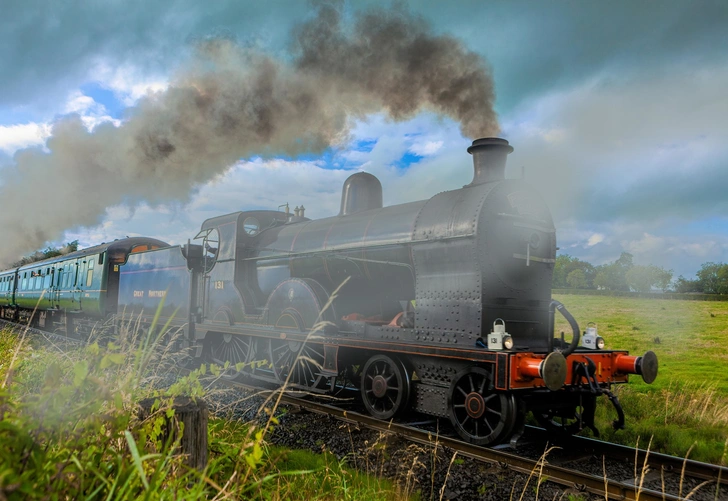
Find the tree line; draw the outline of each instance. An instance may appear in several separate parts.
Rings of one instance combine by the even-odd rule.
[[[634,265],[632,254],[623,251],[619,258],[613,262],[597,266],[566,254],[557,256],[554,270],[553,287],[560,288],[595,289],[621,291],[649,292],[656,289],[664,291],[670,290],[682,293],[728,294],[728,264],[708,262],[702,265],[694,281],[681,276],[673,281],[673,271],[654,265]]]
[[[597,289],[619,291],[649,292],[655,289],[666,291],[670,290],[681,293],[728,294],[728,264],[708,262],[702,264],[694,281],[681,276],[673,281],[673,271],[653,265],[634,265],[633,255],[623,251],[619,258],[613,262],[597,266],[566,254],[557,255],[553,277],[553,288]],[[77,251],[79,243],[77,239],[58,248],[48,247],[41,251],[37,251],[12,264],[12,268]]]
[[[79,243],[77,239],[60,247],[56,248],[50,246],[43,250],[39,250],[33,253],[23,257],[19,260],[11,264],[11,268],[15,268],[39,261],[67,254],[78,250]]]

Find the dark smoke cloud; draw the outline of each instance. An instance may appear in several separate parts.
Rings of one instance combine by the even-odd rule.
[[[55,123],[46,150],[30,149],[16,153],[14,170],[5,178],[0,194],[5,206],[20,209],[0,212],[0,226],[5,230],[0,262],[7,262],[60,237],[69,228],[98,224],[108,207],[122,203],[132,206],[143,201],[153,205],[175,201],[187,202],[196,187],[223,173],[240,158],[318,152],[345,141],[354,120],[382,111],[395,120],[403,120],[422,110],[430,110],[457,119],[465,136],[476,137],[496,134],[499,129],[492,106],[494,98],[492,79],[483,60],[451,37],[435,35],[424,21],[403,9],[377,10],[359,14],[351,28],[342,23],[340,11],[334,5],[319,5],[316,16],[294,29],[293,60],[283,61],[257,51],[238,46],[227,37],[199,42],[195,58],[171,80],[168,90],[144,97],[119,128],[106,122],[89,133],[78,116],[69,116]]]

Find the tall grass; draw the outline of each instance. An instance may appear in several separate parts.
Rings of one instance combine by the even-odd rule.
[[[330,457],[325,464],[313,461],[306,467],[294,467],[290,453],[267,445],[263,429],[251,424],[212,419],[209,434],[210,460],[203,472],[187,467],[176,442],[165,440],[164,428],[174,413],[171,402],[177,394],[201,398],[225,368],[205,365],[185,376],[170,378],[168,373],[176,371],[175,336],[180,334],[154,324],[148,330],[137,320],[122,325],[113,341],[97,342],[105,333],[95,333],[90,344],[76,349],[60,351],[29,340],[24,332],[0,330],[0,499],[249,499],[401,499],[393,485],[352,473]],[[156,398],[156,413],[142,421],[137,417],[137,402],[148,397]],[[266,427],[276,426],[272,416]]]

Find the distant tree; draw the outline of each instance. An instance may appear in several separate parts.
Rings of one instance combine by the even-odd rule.
[[[78,240],[74,240],[58,248],[48,247],[41,251],[37,251],[22,258],[18,261],[12,264],[11,267],[17,267],[46,259],[63,255],[77,251],[79,244]]]
[[[679,293],[697,293],[703,292],[702,284],[701,284],[700,280],[691,280],[687,279],[681,275],[675,280],[674,287],[675,291]]]
[[[601,265],[596,268],[596,275],[593,282],[594,286],[603,289],[615,291],[629,291],[630,287],[627,283],[626,276],[627,272],[634,266],[633,261],[633,256],[629,253],[623,251],[619,258],[612,263]]]
[[[554,268],[553,285],[556,288],[561,288],[572,287],[568,281],[568,276],[576,270],[581,270],[584,276],[585,284],[581,288],[593,288],[592,282],[596,274],[595,267],[591,264],[566,254],[557,256]]]
[[[728,264],[708,262],[702,265],[700,270],[696,274],[703,292],[711,294],[728,294]]]
[[[610,276],[609,270],[600,266],[594,279],[593,283],[596,288],[601,289],[612,290],[614,283]]]
[[[672,270],[665,270],[664,268],[652,265],[647,266],[637,265],[633,265],[625,274],[625,279],[628,286],[631,290],[642,292],[648,292],[655,288],[663,290],[667,289],[672,279],[673,274]]]
[[[589,286],[585,272],[581,269],[575,269],[569,273],[566,279],[567,283],[569,287],[574,288],[583,289]]]
[[[655,276],[656,274],[654,286],[663,291],[665,291],[669,289],[674,274],[673,270],[666,270],[661,267],[655,267]]]
[[[615,262],[614,264],[620,267],[626,271],[634,266],[633,261],[633,255],[627,252],[622,252],[619,258]]]

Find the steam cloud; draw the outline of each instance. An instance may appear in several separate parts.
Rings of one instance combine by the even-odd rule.
[[[425,21],[401,9],[375,10],[359,14],[352,26],[345,26],[335,5],[318,5],[315,17],[293,29],[292,60],[282,61],[255,50],[243,48],[224,38],[199,42],[194,59],[171,80],[168,90],[143,97],[119,128],[107,122],[88,132],[78,116],[65,117],[54,124],[46,152],[33,148],[16,153],[15,164],[0,190],[4,205],[18,210],[0,212],[0,227],[4,229],[0,263],[5,264],[62,236],[65,229],[98,224],[108,207],[123,203],[133,206],[144,201],[152,205],[175,201],[188,201],[194,188],[222,173],[241,158],[322,151],[346,140],[353,121],[383,110],[392,120],[404,120],[425,109],[459,120],[463,134],[472,138],[497,134],[499,129],[493,108],[494,94],[492,79],[483,60],[452,37],[433,34]]]

